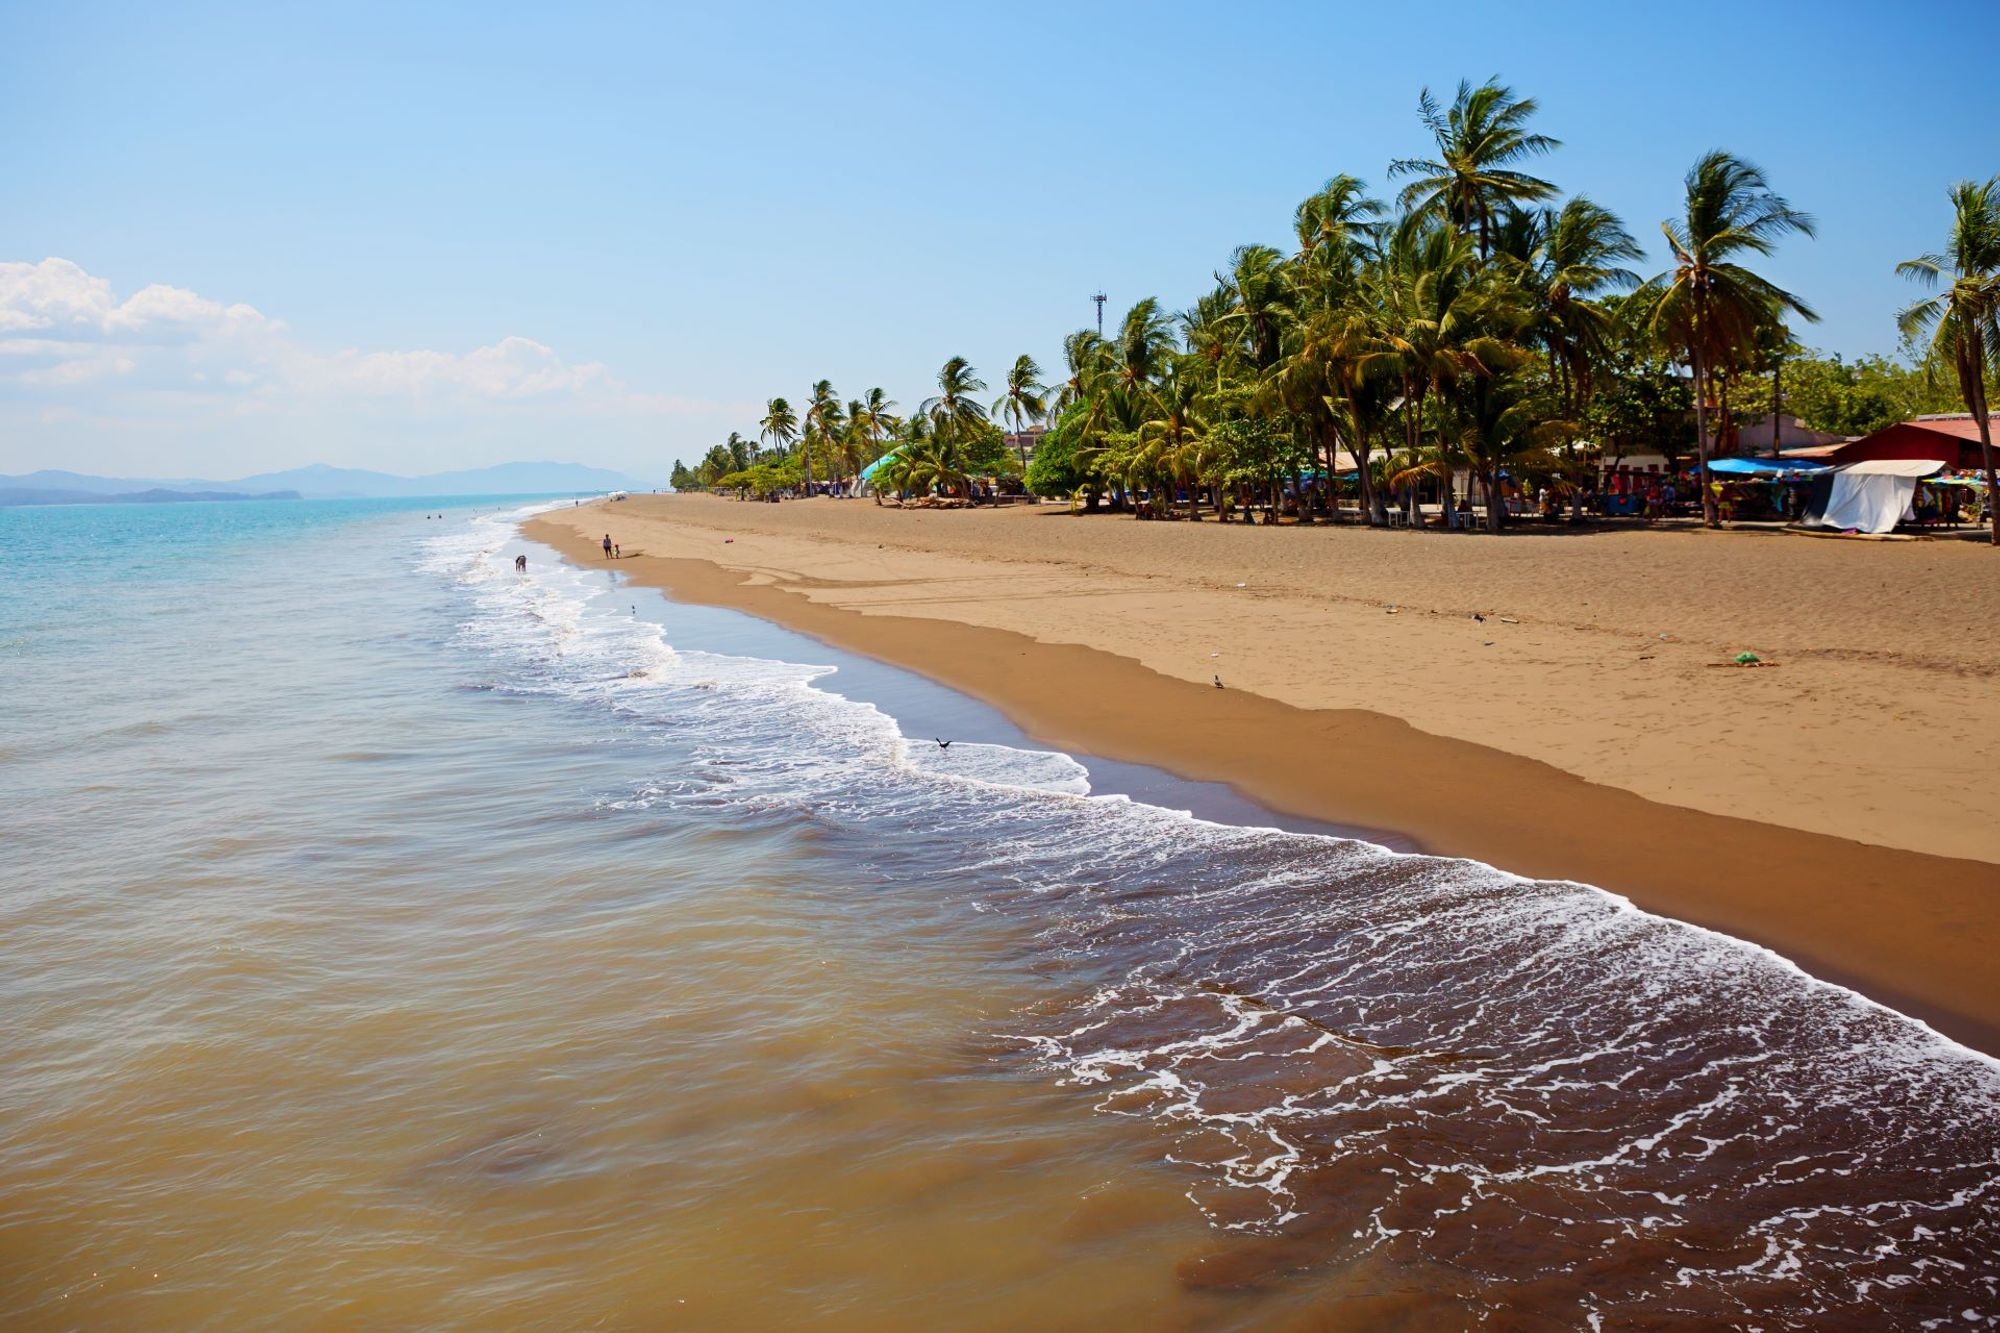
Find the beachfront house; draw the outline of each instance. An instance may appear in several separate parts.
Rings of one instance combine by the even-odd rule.
[[[1785,456],[1842,464],[1896,460],[1935,460],[1951,471],[1970,471],[1982,468],[1980,439],[1977,421],[1968,413],[1925,415],[1888,426],[1869,435],[1836,444],[1785,450]],[[1990,432],[2000,443],[2000,413],[1990,419]]]

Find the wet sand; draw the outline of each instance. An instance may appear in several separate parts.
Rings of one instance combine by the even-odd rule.
[[[527,529],[578,563],[604,563],[595,543],[609,524],[627,553],[619,572],[690,601],[736,607],[932,677],[995,704],[1039,741],[1230,784],[1264,805],[1309,818],[1400,830],[1430,851],[1479,859],[1525,876],[1580,879],[1628,896],[1642,907],[1750,939],[1991,1053],[2000,1049],[2000,838],[1984,789],[2000,755],[2000,590],[1987,551],[1947,544],[1847,545],[1759,535],[1647,533],[1493,538],[1353,531],[1281,532],[1069,516],[1056,511],[899,512],[856,501],[754,506],[692,495],[552,512]],[[1782,664],[1776,671],[1710,667],[1742,647]]]

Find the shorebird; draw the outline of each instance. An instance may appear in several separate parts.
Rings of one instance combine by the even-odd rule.
[[[949,748],[952,742],[933,737],[941,750]]]
[[[1215,688],[1220,689],[1224,688],[1223,683],[1218,675],[1213,676],[1213,681]]]

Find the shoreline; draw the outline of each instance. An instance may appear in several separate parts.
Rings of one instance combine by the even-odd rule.
[[[738,609],[850,651],[917,672],[992,705],[1041,744],[1151,766],[1190,780],[1225,783],[1261,806],[1297,817],[1404,833],[1429,853],[1474,859],[1527,878],[1575,880],[1627,899],[1639,907],[1769,948],[1819,979],[1845,986],[1991,1056],[2000,1051],[2000,867],[1673,805],[1583,778],[1538,759],[1422,730],[1399,718],[1355,708],[1305,708],[1246,689],[1224,689],[1163,673],[1129,656],[953,618],[930,607],[921,615],[835,606],[806,594],[823,580],[772,571],[740,552],[741,564],[641,552],[630,540],[617,572],[685,601]],[[523,524],[524,535],[589,568],[605,563],[586,527],[607,521],[603,505],[541,514]],[[635,514],[621,506],[616,523],[629,533]]]

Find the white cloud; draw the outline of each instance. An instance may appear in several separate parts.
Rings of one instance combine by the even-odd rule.
[[[283,329],[281,322],[269,320],[248,303],[227,305],[200,296],[190,290],[154,283],[136,293],[108,314],[103,325],[107,333],[155,334],[168,330],[204,330],[222,334]]]
[[[108,280],[93,277],[71,261],[51,257],[38,264],[12,262],[0,263],[0,334],[22,330],[101,328],[116,308]]]
[[[511,337],[461,355],[433,351],[341,353],[324,363],[332,386],[346,391],[373,395],[420,394],[440,389],[459,390],[495,399],[514,399],[582,392],[612,385],[607,369],[599,363],[567,364],[548,346],[523,337]]]
[[[64,258],[37,262],[0,262],[0,473],[41,465],[89,465],[79,449],[110,460],[139,450],[147,454],[146,472],[197,471],[221,450],[256,460],[255,469],[317,459],[413,470],[413,449],[429,463],[466,462],[469,451],[546,452],[550,440],[589,439],[649,460],[662,446],[659,431],[705,436],[756,408],[627,388],[599,361],[571,361],[543,342],[511,335],[465,351],[316,347],[252,305],[216,299],[182,287],[155,282],[121,298],[111,282]],[[183,464],[153,463],[157,442],[177,441]],[[314,452],[280,460],[273,450]]]
[[[174,331],[222,331],[277,330],[284,327],[247,304],[224,305],[183,288],[160,284],[148,285],[121,303],[115,300],[109,280],[92,275],[71,261],[53,257],[36,264],[0,261],[0,335],[12,336],[24,332],[43,332],[49,340],[92,337],[130,337]]]
[[[479,403],[621,395],[621,391],[602,363],[568,363],[548,345],[514,335],[464,353],[423,349],[317,351],[288,338],[286,325],[245,303],[226,304],[181,287],[152,283],[119,302],[109,282],[66,259],[50,258],[38,263],[0,262],[0,385],[44,390],[79,387],[123,375],[148,390],[191,389],[216,394],[258,386],[306,399],[332,396]]]

